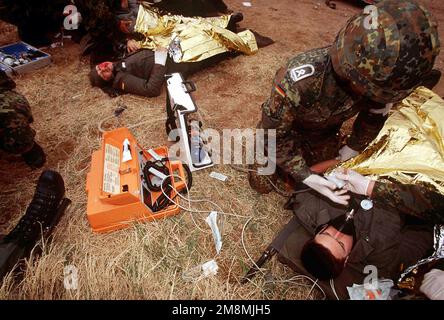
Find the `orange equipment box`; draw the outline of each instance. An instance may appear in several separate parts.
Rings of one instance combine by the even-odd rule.
[[[147,161],[154,161],[152,154],[140,147],[134,137],[126,127],[103,133],[102,148],[92,153],[91,171],[87,174],[86,189],[88,194],[87,211],[87,216],[92,229],[97,232],[106,232],[128,227],[134,222],[149,221],[178,214],[180,210],[177,195],[173,188],[168,196],[175,201],[163,209],[154,212],[151,205],[163,195],[161,191],[156,192],[149,189],[144,181],[143,169]],[[181,162],[168,160],[168,147],[153,148],[156,154],[163,158],[170,175],[177,174],[183,179],[171,179],[174,188],[179,191],[184,189],[186,180],[184,170]],[[123,146],[126,138],[130,144],[131,160],[123,162]]]

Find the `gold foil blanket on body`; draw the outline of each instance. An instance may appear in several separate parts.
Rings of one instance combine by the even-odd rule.
[[[412,291],[419,290],[424,274],[430,271],[433,267],[435,262],[441,260],[439,259],[444,259],[444,225],[436,225],[434,232],[434,251],[432,255],[426,258],[419,261],[414,265],[409,267],[403,272],[398,280],[398,288],[404,289]]]
[[[154,9],[140,5],[135,27],[135,31],[145,36],[145,39],[140,42],[142,48],[150,49],[154,50],[158,47],[171,48],[170,44],[175,40],[180,44],[180,54],[174,56],[175,63],[184,62],[194,62],[203,60],[223,52],[232,51],[237,51],[249,55],[256,53],[258,49],[254,35],[251,31],[246,30],[237,34],[227,29],[228,23],[231,16],[227,15],[207,18],[197,17],[192,18],[175,15],[159,15]]]
[[[364,175],[396,181],[405,184],[418,184],[428,187],[432,190],[444,195],[444,100],[430,90],[424,87],[419,87],[399,104],[396,111],[389,117],[375,140],[359,155],[338,165],[345,168],[350,168]]]

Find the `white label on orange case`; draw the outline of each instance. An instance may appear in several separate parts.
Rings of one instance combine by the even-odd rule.
[[[104,166],[103,187],[103,191],[113,194],[117,194],[120,193],[120,176],[119,172],[120,164],[120,149],[114,146],[109,144],[105,144],[105,155]]]

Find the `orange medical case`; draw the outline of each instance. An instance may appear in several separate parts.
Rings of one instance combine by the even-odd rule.
[[[106,232],[129,227],[133,222],[149,221],[178,214],[180,210],[177,195],[173,188],[170,195],[174,202],[162,210],[153,212],[149,205],[153,203],[162,195],[162,192],[154,192],[148,189],[143,179],[143,168],[146,162],[153,160],[152,154],[141,148],[134,137],[127,128],[121,128],[103,133],[102,148],[92,153],[91,171],[87,174],[86,189],[88,194],[87,215],[90,225],[95,232]],[[174,188],[179,191],[185,189],[185,173],[181,162],[167,160],[166,165],[171,175],[177,174],[183,179],[172,179]],[[123,144],[126,138],[130,144],[131,160],[123,162]],[[161,158],[168,157],[168,147],[159,147],[153,149]]]

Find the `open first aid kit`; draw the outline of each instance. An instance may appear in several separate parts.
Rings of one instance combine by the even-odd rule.
[[[10,76],[14,74],[23,74],[41,68],[50,64],[51,62],[51,56],[48,54],[24,42],[19,42],[0,47],[0,69]]]

